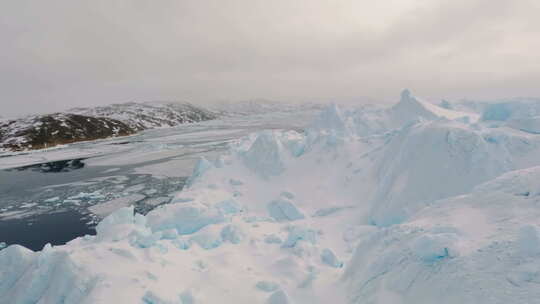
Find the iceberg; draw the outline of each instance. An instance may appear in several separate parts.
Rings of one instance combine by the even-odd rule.
[[[269,178],[280,174],[285,170],[283,162],[284,162],[285,152],[281,142],[274,132],[270,131],[264,131],[266,132],[259,133],[249,149],[243,155],[243,160],[246,166],[264,178]]]
[[[172,229],[176,230],[179,235],[188,235],[196,232],[209,225],[219,223],[225,220],[224,215],[217,209],[211,208],[201,205],[194,205],[179,204],[175,205],[165,205],[151,213],[147,216],[148,226],[152,228],[152,230],[157,231]]]
[[[187,180],[186,185],[191,185],[201,178],[205,172],[213,167],[213,164],[205,158],[201,157],[197,162],[193,170],[191,177]]]
[[[0,250],[0,300],[9,298],[10,303],[301,303],[400,303],[404,304],[505,303],[525,304],[540,297],[540,229],[538,224],[540,193],[540,135],[535,130],[540,107],[532,102],[506,102],[504,106],[445,101],[442,107],[423,100],[404,90],[397,104],[389,108],[328,106],[305,131],[274,130],[257,133],[230,143],[230,149],[216,160],[199,159],[185,189],[166,196],[175,198],[141,216],[130,203],[109,214],[96,227],[97,236],[80,237],[60,246],[47,246],[37,253],[15,244]]]

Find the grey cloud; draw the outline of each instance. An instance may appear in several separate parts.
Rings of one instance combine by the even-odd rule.
[[[273,1],[251,0],[120,1],[19,0],[0,2],[0,36],[3,46],[0,52],[0,115],[7,115],[60,110],[64,108],[133,100],[189,100],[195,103],[226,99],[266,98],[292,100],[353,99],[362,95],[382,100],[393,100],[401,88],[410,87],[419,95],[450,98],[525,95],[540,95],[539,79],[540,63],[535,51],[540,45],[540,21],[534,16],[540,7],[536,1],[476,0],[436,1],[384,1],[388,6],[370,1],[277,0]]]

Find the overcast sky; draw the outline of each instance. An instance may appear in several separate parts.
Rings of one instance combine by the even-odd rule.
[[[127,0],[8,0],[0,2],[0,117],[36,112],[49,112],[77,106],[87,106],[137,100],[187,100],[195,103],[217,100],[243,100],[253,98],[302,101],[317,100],[353,100],[365,97],[388,101],[397,99],[402,88],[408,87],[418,96],[456,99],[461,97],[484,98],[519,96],[540,96],[540,1],[536,0],[324,0],[161,0],[157,1]]]

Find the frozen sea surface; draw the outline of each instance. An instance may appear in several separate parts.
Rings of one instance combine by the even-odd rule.
[[[157,206],[169,203],[171,194],[182,189],[196,162],[202,156],[212,159],[228,148],[230,142],[254,132],[265,129],[301,130],[318,112],[317,108],[287,112],[232,116],[217,120],[183,125],[178,127],[149,130],[132,136],[79,143],[38,151],[0,154],[0,241],[10,244],[19,244],[38,251],[47,243],[62,244],[78,236],[95,233],[94,227],[98,221],[118,208],[133,205],[138,212],[145,214]]]

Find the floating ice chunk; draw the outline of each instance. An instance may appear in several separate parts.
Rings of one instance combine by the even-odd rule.
[[[266,304],[289,304],[291,303],[287,295],[284,291],[280,290],[279,290],[277,291],[276,291],[267,299]]]
[[[54,197],[44,200],[45,203],[54,203],[59,201],[60,199],[61,198],[57,196],[55,197]]]
[[[209,225],[223,222],[225,218],[219,210],[215,208],[210,208],[200,205],[193,205],[177,204],[175,205],[164,205],[160,208],[154,210],[147,215],[148,222],[153,231],[176,229],[179,235],[183,235],[192,234]]]
[[[453,244],[456,239],[455,234],[442,233],[444,234],[426,234],[422,235],[412,242],[412,250],[415,255],[425,262],[430,263],[446,258],[453,257],[457,254],[453,246]]]
[[[106,197],[99,192],[100,191],[96,191],[94,192],[89,192],[91,193],[83,192],[82,192],[74,196],[68,197],[68,199],[76,200],[81,199],[91,200],[92,199],[103,199]]]
[[[81,200],[70,199],[66,199],[62,202],[68,204],[80,205],[81,201]],[[94,207],[93,205],[91,208]]]
[[[281,238],[275,235],[276,234],[272,234],[265,237],[264,241],[269,244],[281,244],[282,242]]]
[[[248,150],[242,155],[244,164],[249,168],[261,176],[267,178],[281,174],[284,170],[283,149],[281,142],[272,131],[266,131],[259,133],[256,139]]]
[[[1,250],[7,247],[7,244],[4,242],[0,242],[0,250]]]
[[[117,198],[107,202],[100,204],[94,205],[88,208],[92,213],[101,216],[105,216],[110,214],[116,210],[120,209],[120,208],[129,206],[134,204],[146,198],[146,196],[141,194],[134,194],[123,197]],[[63,201],[67,203],[67,200]]]
[[[281,247],[284,248],[291,248],[295,247],[298,242],[304,240],[302,241],[307,241],[311,243],[311,244],[315,244],[317,239],[317,232],[311,229],[307,229],[303,227],[293,226],[289,228],[289,233],[287,239]]]
[[[335,268],[339,268],[343,267],[343,262],[339,261],[337,257],[335,256],[334,252],[327,248],[323,250],[321,254],[321,258],[322,262],[330,266]]]
[[[270,216],[279,222],[299,220],[300,219],[304,219],[305,217],[296,207],[293,203],[287,200],[282,199],[278,199],[270,202],[267,206],[268,211]]]
[[[145,189],[145,184],[137,184],[132,186],[131,186],[125,189],[124,192],[129,192],[133,193],[135,192],[139,192]]]
[[[20,204],[20,208],[25,209],[33,207],[39,204],[35,203],[25,203],[21,205]]]
[[[215,204],[215,207],[219,210],[224,214],[237,214],[243,211],[243,209],[235,200],[229,199],[230,200],[225,200]]]
[[[131,205],[130,207],[121,208],[108,216],[104,219],[96,226],[97,238],[99,240],[117,241],[125,238],[134,231],[139,231],[144,234],[150,233],[146,226],[146,220],[143,216],[138,214],[134,215],[134,209]]]
[[[200,157],[193,170],[192,174],[188,180],[187,179],[186,185],[191,186],[198,179],[203,176],[204,173],[213,167],[213,164],[205,158],[204,157]]]
[[[540,255],[540,231],[537,226],[529,225],[521,227],[518,233],[518,246],[519,250],[523,255],[528,256]]]
[[[256,288],[262,291],[267,292],[271,292],[276,291],[279,287],[279,285],[277,283],[269,281],[260,281],[255,284]]]
[[[234,244],[237,244],[241,242],[244,238],[244,234],[240,228],[238,226],[234,225],[226,225],[221,231],[221,237],[223,241],[228,241]]]
[[[149,189],[143,192],[148,195],[153,195],[159,192],[158,191],[157,189]]]
[[[171,204],[181,203],[185,203],[194,201],[194,199],[193,198],[179,197],[175,197],[171,202]]]

